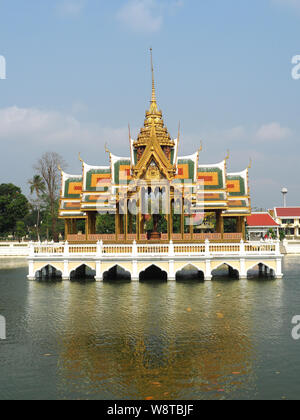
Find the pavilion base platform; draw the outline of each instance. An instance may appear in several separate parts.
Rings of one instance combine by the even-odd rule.
[[[133,282],[139,282],[143,273],[153,268],[160,271],[168,281],[175,281],[178,275],[186,270],[191,270],[202,275],[204,281],[211,281],[216,271],[222,266],[228,266],[228,276],[246,280],[251,273],[253,269],[257,268],[257,277],[267,276],[279,279],[283,277],[282,268],[282,262],[283,256],[280,251],[280,245],[279,241],[267,243],[259,242],[221,243],[212,243],[207,240],[204,244],[176,244],[171,241],[167,244],[138,244],[134,242],[129,245],[125,244],[104,244],[100,241],[96,244],[81,244],[73,245],[68,243],[47,245],[30,243],[30,251],[28,259],[29,271],[28,280],[38,280],[51,271],[51,278],[60,278],[64,281],[70,280],[76,273],[83,277],[86,269],[90,271],[89,276],[98,282],[102,282],[106,274],[117,267]]]

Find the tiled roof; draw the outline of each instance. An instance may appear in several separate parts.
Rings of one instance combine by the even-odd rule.
[[[216,191],[217,190],[224,190],[226,187],[226,174],[225,176],[226,171],[225,166],[226,168],[226,162],[225,160],[217,164],[211,165],[198,165],[198,180],[204,182],[204,189],[207,191],[212,190]]]
[[[291,207],[283,208],[277,207],[273,210],[275,210],[275,216],[281,218],[296,218],[300,217],[300,207]]]
[[[255,213],[250,216],[247,217],[247,223],[249,227],[277,227],[279,226],[274,220],[269,213]]]
[[[233,197],[237,197],[246,196],[248,195],[248,191],[247,178],[248,170],[247,170],[240,173],[232,173],[227,175],[227,187],[229,195]]]
[[[198,160],[198,153],[195,153],[194,155],[182,157],[178,157],[177,168],[177,172],[176,179],[181,181],[186,180],[191,180],[189,181],[194,182],[196,181],[196,177]]]
[[[110,167],[102,166],[91,166],[84,163],[83,168],[83,190],[86,191],[93,192],[100,191],[104,191],[110,183],[111,179],[111,172]]]
[[[122,184],[122,185],[127,184],[130,182],[131,178],[131,159],[129,158],[123,158],[115,156],[111,154],[110,157],[111,157],[112,171],[112,182],[117,185]]]

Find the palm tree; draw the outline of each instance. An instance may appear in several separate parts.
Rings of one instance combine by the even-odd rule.
[[[30,186],[30,191],[31,195],[35,194],[37,198],[37,221],[36,226],[38,241],[40,241],[39,229],[40,219],[40,207],[41,203],[40,199],[42,194],[44,193],[46,188],[45,183],[40,175],[34,175],[33,179],[28,181],[28,182]]]

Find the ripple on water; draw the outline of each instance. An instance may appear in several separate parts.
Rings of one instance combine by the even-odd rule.
[[[78,399],[101,398],[144,399],[148,397],[163,399],[252,398],[280,398],[284,395],[288,398],[298,397],[298,345],[290,339],[290,319],[293,314],[299,313],[298,305],[300,293],[299,260],[292,257],[285,260],[286,277],[281,281],[254,279],[247,281],[235,281],[222,277],[210,283],[198,282],[159,283],[147,282],[139,284],[127,283],[27,283],[26,278],[26,268],[0,268],[0,313],[6,316],[8,327],[8,339],[0,344],[0,399],[21,398],[67,398]]]

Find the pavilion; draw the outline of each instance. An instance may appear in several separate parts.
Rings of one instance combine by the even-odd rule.
[[[65,239],[70,243],[94,243],[101,241],[108,243],[164,243],[172,241],[176,243],[199,243],[208,239],[212,242],[239,242],[246,239],[245,225],[246,217],[251,214],[250,192],[248,175],[249,167],[237,173],[231,173],[227,171],[229,155],[220,162],[209,164],[200,161],[201,146],[193,155],[179,157],[180,128],[176,139],[172,138],[164,123],[163,116],[157,103],[151,52],[152,76],[152,95],[149,108],[146,112],[145,122],[136,139],[132,139],[129,128],[129,157],[116,156],[106,148],[109,158],[109,166],[96,166],[85,162],[80,158],[83,170],[77,175],[71,175],[61,171],[62,182],[59,212],[59,217],[65,220]],[[106,214],[113,219],[115,230],[113,234],[105,234],[97,232],[96,221],[98,214]],[[84,222],[85,230],[80,232],[78,226],[80,220]]]

